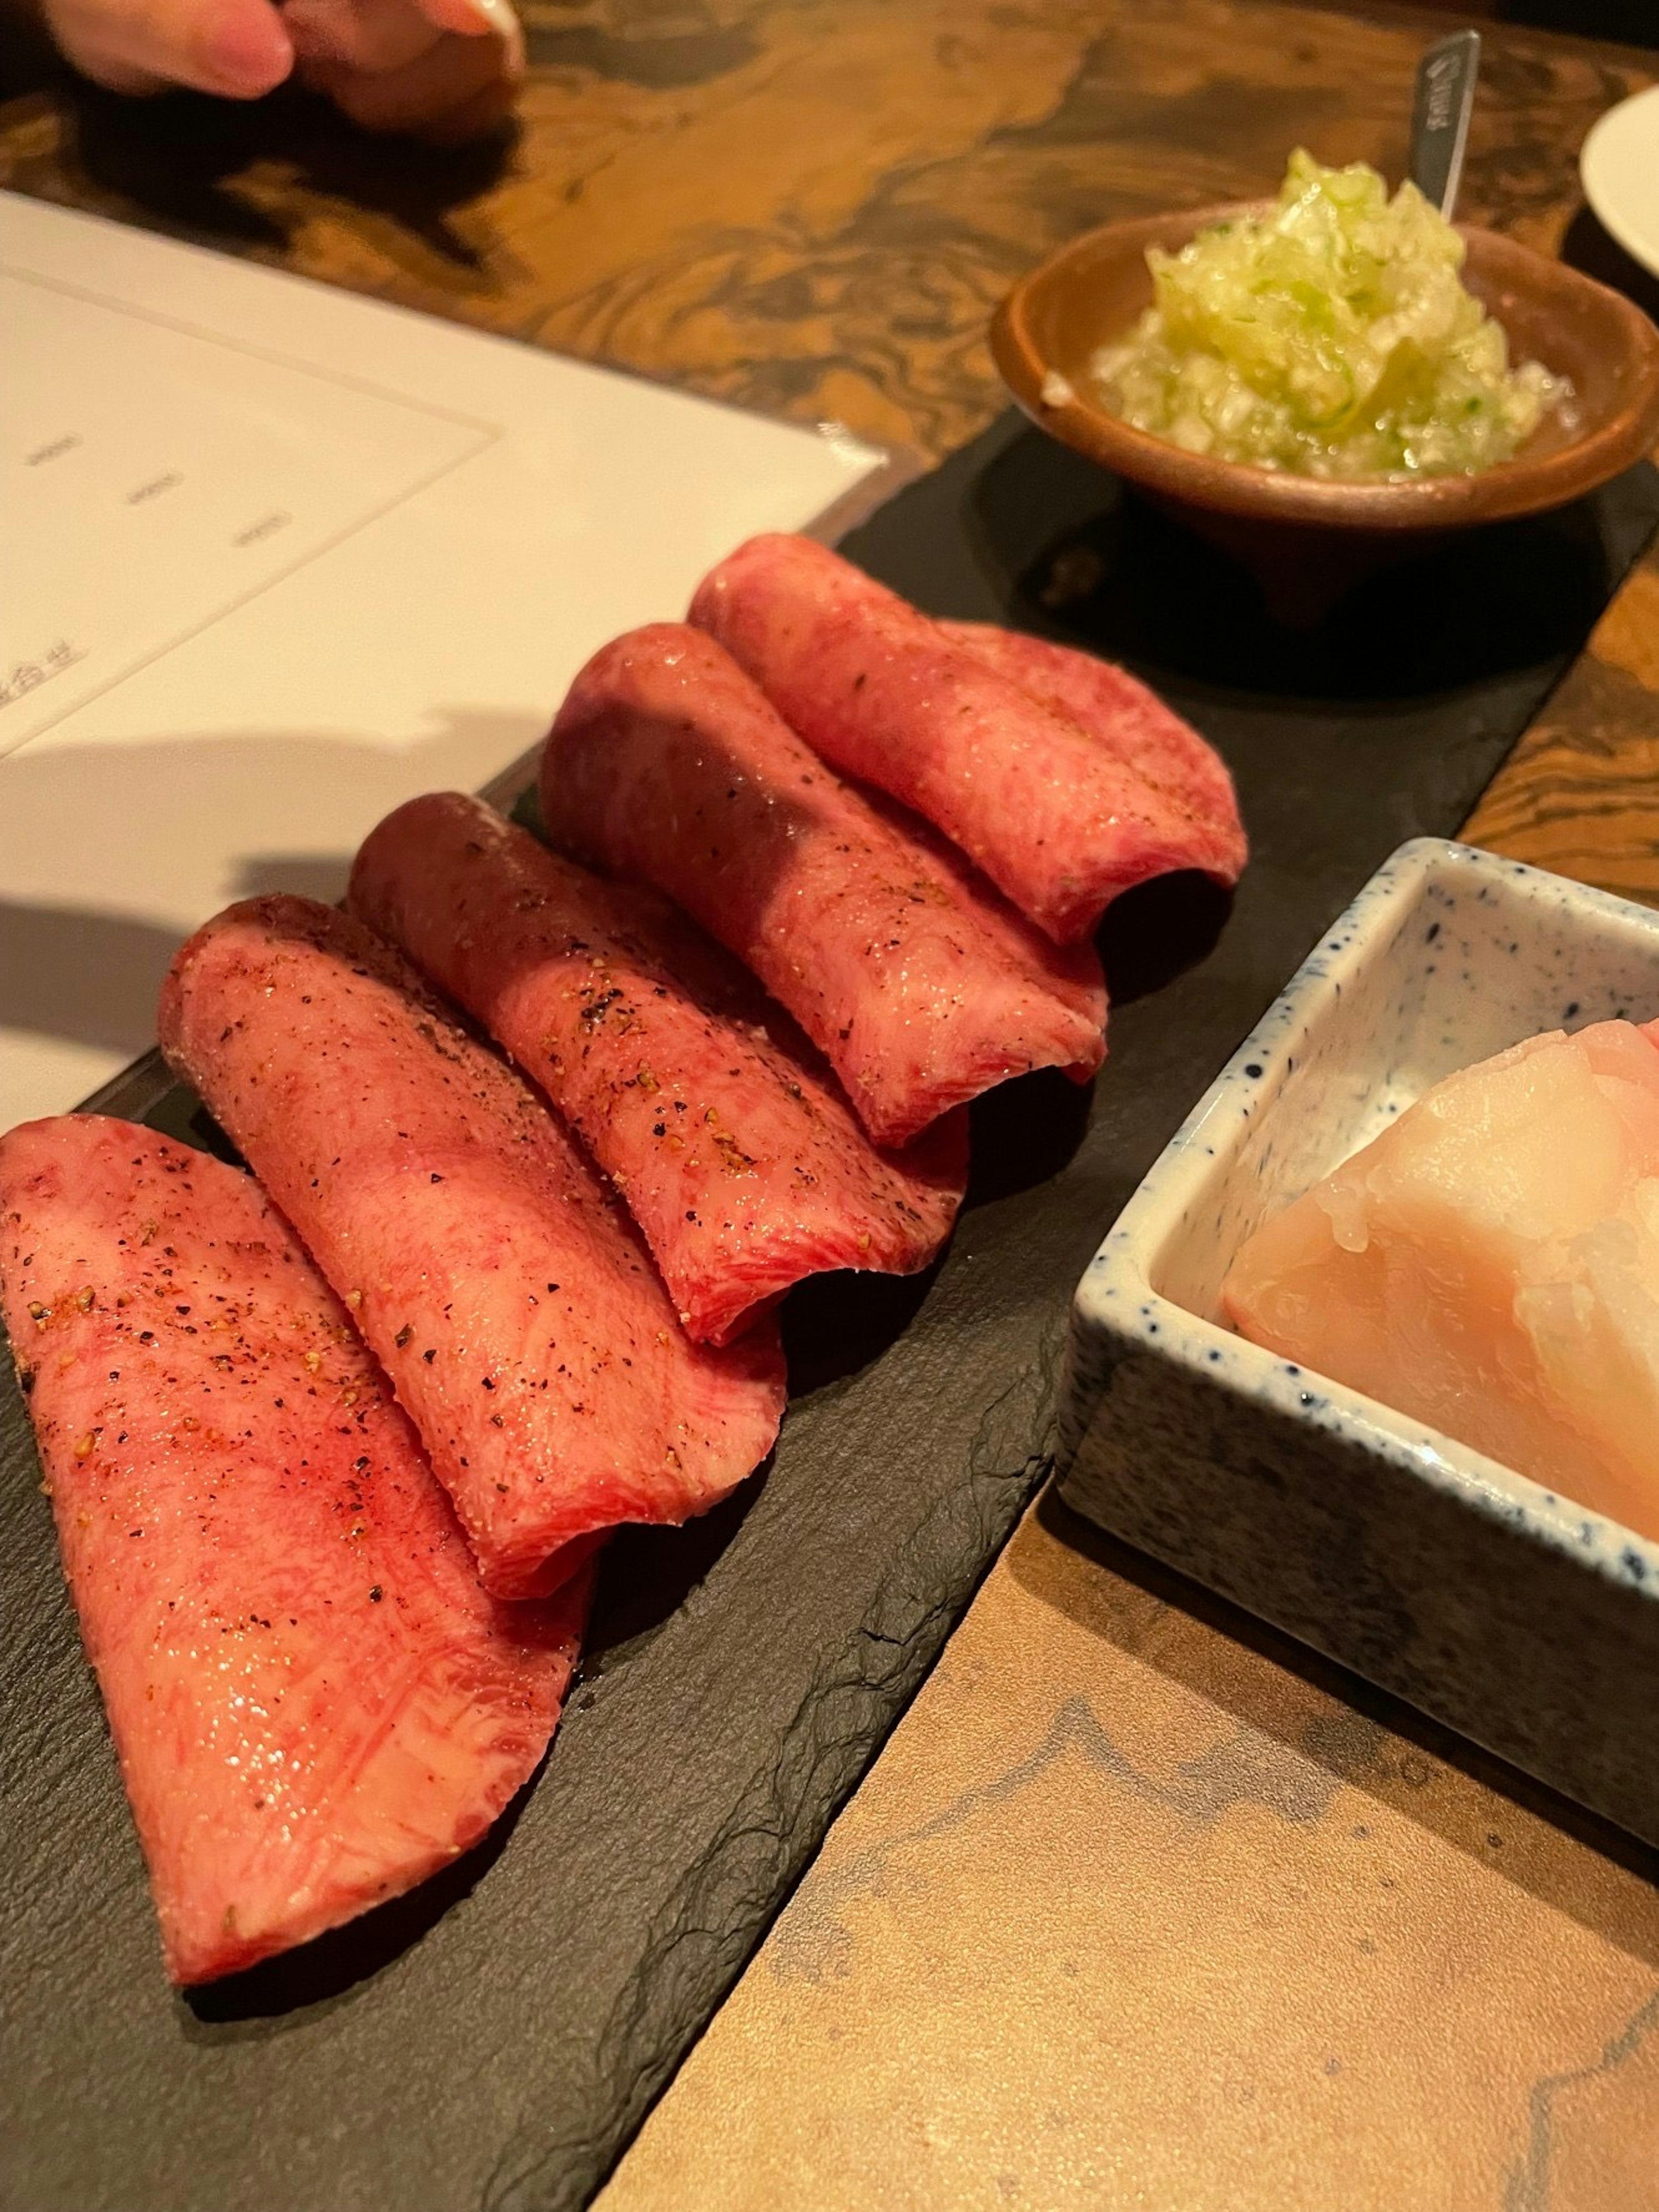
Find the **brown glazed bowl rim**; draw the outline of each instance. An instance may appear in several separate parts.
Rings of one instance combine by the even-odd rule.
[[[1604,320],[1620,349],[1620,400],[1566,441],[1549,445],[1544,428],[1512,459],[1477,474],[1358,482],[1318,479],[1188,452],[1114,415],[1080,387],[1079,362],[1068,368],[1045,351],[1040,333],[1056,295],[1086,284],[1104,267],[1140,260],[1152,243],[1172,251],[1202,227],[1262,210],[1270,202],[1234,203],[1108,224],[1079,236],[1027,275],[1006,297],[993,319],[989,337],[997,367],[1020,408],[1042,429],[1144,489],[1182,505],[1272,522],[1374,531],[1460,526],[1544,511],[1577,498],[1611,479],[1659,445],[1659,330],[1626,297],[1498,233],[1459,225],[1469,252],[1463,274],[1482,295],[1504,292],[1594,311]],[[1070,396],[1044,398],[1050,374],[1063,377]],[[1120,333],[1100,328],[1089,349]],[[1504,319],[1497,301],[1487,298],[1488,311]],[[1532,346],[1549,368],[1548,349]]]

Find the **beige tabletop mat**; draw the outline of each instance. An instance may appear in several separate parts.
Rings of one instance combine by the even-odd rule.
[[[1230,1613],[1212,1626],[1207,1599],[1115,1547],[1050,1500],[1029,1516],[769,1938],[599,2199],[600,2212],[942,2212],[949,2207],[1118,2206],[1194,2212],[1638,2212],[1659,2205],[1659,1903],[1634,1846],[1572,1835],[1573,1815],[1499,1768],[1378,1698],[1354,1709],[1355,1685]]]

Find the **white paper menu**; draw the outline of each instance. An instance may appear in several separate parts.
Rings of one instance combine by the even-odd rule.
[[[882,457],[840,432],[805,432],[117,225],[0,193],[0,1126],[74,1104],[151,1041],[155,994],[172,945],[219,905],[254,890],[285,887],[337,897],[354,846],[385,811],[421,789],[479,787],[535,742],[574,671],[606,638],[639,622],[679,615],[702,570],[755,530],[806,527],[878,478]]]
[[[12,465],[4,519],[8,582],[0,617],[0,751],[10,751],[141,665],[481,453],[501,430],[239,348],[11,271],[0,271],[6,443]]]

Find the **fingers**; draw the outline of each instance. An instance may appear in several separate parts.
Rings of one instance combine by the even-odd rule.
[[[302,61],[304,81],[331,99],[351,120],[368,131],[416,136],[434,143],[460,143],[494,127],[512,108],[524,70],[521,42],[509,43],[504,37],[433,31],[426,28],[427,49],[403,64],[380,72],[352,68],[329,58]]]
[[[289,0],[285,14],[304,82],[331,99],[350,119],[369,131],[417,136],[434,143],[458,143],[490,129],[509,112],[526,70],[522,33],[509,0]]]
[[[48,26],[66,58],[86,76],[117,91],[142,94],[174,84],[236,98],[257,98],[283,81],[294,69],[365,130],[418,136],[437,143],[459,143],[489,130],[509,112],[525,71],[524,39],[509,0],[290,0],[282,15],[266,0],[43,0]]]
[[[201,67],[201,77],[180,80],[198,84],[198,88],[223,92],[246,98],[261,97],[285,80],[293,68],[294,51],[277,10],[264,0],[207,0],[197,16],[194,32],[194,54]]]
[[[434,25],[412,0],[288,0],[283,20],[301,63],[330,63],[356,72],[384,74],[409,65],[434,45]]]
[[[412,0],[419,14],[434,27],[464,36],[486,35],[493,27],[489,0]]]
[[[265,0],[46,0],[46,25],[66,58],[83,74],[116,91],[146,92],[178,84],[233,98],[258,98],[284,80],[294,65],[294,50],[277,11]]]
[[[460,106],[449,108],[416,128],[413,134],[425,143],[437,147],[459,147],[485,136],[502,123],[514,110],[520,87],[518,78],[509,80],[499,75]]]
[[[507,47],[514,76],[522,74],[525,56],[522,27],[510,0],[415,0],[421,11],[436,27],[465,36],[492,34]]]

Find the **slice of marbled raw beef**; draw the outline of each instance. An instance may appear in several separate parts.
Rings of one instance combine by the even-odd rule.
[[[67,1116],[25,1125],[0,1139],[0,1299],[51,1493],[63,1559],[148,1862],[169,1974],[180,1984],[210,1980],[308,1939],[418,1882],[477,1840],[538,1765],[559,1716],[586,1606],[587,1575],[537,1604],[507,1606],[483,1591],[460,1528],[415,1435],[340,1306],[252,1177],[142,1127],[95,1116]]]
[[[897,812],[846,785],[800,740],[717,641],[684,624],[654,623],[612,641],[580,671],[550,731],[541,771],[542,813],[550,838],[577,858],[653,882],[750,965],[829,1059],[873,1140],[902,1146],[941,1115],[1015,1074],[1055,1065],[1085,1080],[1104,1057],[1105,986],[1092,948],[1056,949],[956,856],[942,860],[931,830],[908,835]]]
[[[379,824],[360,850],[351,877],[350,908],[470,1012],[552,1099],[624,1199],[650,1245],[684,1327],[700,1340],[726,1342],[793,1285],[813,1273],[842,1268],[907,1273],[927,1266],[951,1231],[966,1184],[966,1116],[949,1115],[899,1153],[873,1147],[818,1054],[743,967],[658,893],[636,882],[605,880],[548,849],[477,799],[450,792],[411,799]]]
[[[1237,880],[1248,860],[1248,843],[1230,770],[1212,746],[1146,685],[1118,665],[1042,637],[986,623],[945,621],[939,627],[1035,698],[1074,721],[1091,740],[1172,797],[1214,830],[1214,848],[1208,854],[1209,872],[1224,884]]]
[[[726,647],[811,750],[842,773],[879,787],[947,835],[1026,916],[1061,945],[1088,937],[1107,904],[1124,890],[1160,874],[1194,869],[1231,884],[1242,863],[1235,832],[1088,735],[1054,702],[1036,696],[975,650],[825,547],[805,538],[773,533],[750,540],[709,573],[694,597],[690,619]]]
[[[198,932],[179,952],[162,994],[159,1033],[168,1060],[194,1084],[296,1230],[389,1374],[459,1513],[488,1589],[505,1598],[544,1595],[611,1526],[629,1522],[679,1522],[706,1510],[746,1477],[771,1449],[781,1415],[786,1377],[775,1323],[763,1322],[735,1346],[715,1350],[687,1339],[636,1229],[543,1100],[447,1012],[404,958],[354,919],[305,899],[272,896],[234,907]]]

